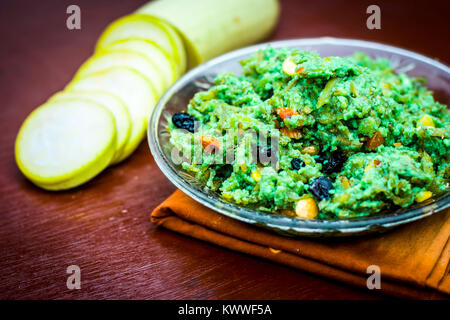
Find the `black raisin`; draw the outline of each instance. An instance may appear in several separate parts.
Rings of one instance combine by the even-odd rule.
[[[308,189],[309,193],[310,192],[320,200],[322,200],[330,197],[329,191],[334,188],[333,187],[332,182],[327,178],[322,176],[313,180]]]
[[[315,162],[318,163],[322,164],[324,163],[326,159],[321,155],[319,155],[319,156],[315,158]]]
[[[330,156],[327,162],[323,163],[322,170],[323,172],[327,174],[336,173],[341,171],[343,166],[347,160],[347,158],[344,153],[340,150],[336,150],[330,154]]]
[[[230,177],[233,172],[233,168],[231,164],[226,164],[222,166],[221,166],[217,169],[216,170],[216,175],[219,179],[220,178],[226,179]]]
[[[180,112],[179,113],[175,113],[172,117],[172,121],[174,125],[178,128],[188,130],[188,131],[193,133],[195,129],[195,119],[190,115],[186,113]]]
[[[298,170],[305,165],[304,164],[304,163],[302,159],[300,158],[295,158],[291,160],[291,165],[294,170]]]

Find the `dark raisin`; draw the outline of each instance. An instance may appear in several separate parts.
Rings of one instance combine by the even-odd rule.
[[[322,170],[323,172],[327,174],[336,173],[341,171],[344,164],[347,160],[347,158],[344,153],[340,150],[335,150],[337,151],[332,152],[327,162],[323,163]]]
[[[294,170],[298,170],[305,165],[302,159],[300,158],[295,158],[291,160],[291,165]]]
[[[231,164],[226,164],[221,166],[217,169],[216,170],[216,175],[219,179],[220,178],[226,179],[230,177],[233,172],[233,168]]]
[[[322,200],[330,197],[329,191],[334,188],[333,187],[332,182],[327,178],[322,176],[313,180],[308,189],[309,193],[310,192],[320,200]]]
[[[322,164],[324,163],[326,159],[321,155],[319,155],[319,156],[315,158],[315,162],[318,163]]]
[[[172,117],[172,121],[174,125],[178,128],[188,130],[188,131],[193,133],[195,129],[195,119],[190,115],[186,113],[180,112],[179,113],[175,113]]]

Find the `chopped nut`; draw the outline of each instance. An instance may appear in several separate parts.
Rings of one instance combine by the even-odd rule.
[[[318,216],[318,211],[319,211],[316,203],[313,198],[306,198],[298,201],[296,205],[296,215],[301,218],[309,219],[313,219]]]
[[[310,146],[303,148],[304,149],[300,152],[303,154],[317,155],[319,152],[318,148],[315,146]]]
[[[215,138],[211,136],[202,136],[201,139],[201,141],[203,148],[210,148],[211,152],[215,152],[219,150],[220,146],[220,145],[219,141]]]
[[[381,162],[381,161],[376,159],[374,160],[368,164],[364,170],[364,172],[368,172],[371,168],[374,168],[378,166]]]
[[[415,201],[419,203],[424,201],[432,197],[432,192],[430,191],[423,191],[416,195],[415,200]]]
[[[340,143],[345,146],[349,146],[352,145],[352,141],[345,137],[339,134],[336,137],[339,142]]]
[[[341,183],[345,189],[347,189],[351,186],[350,182],[346,176],[340,176],[340,179]]]
[[[261,174],[258,169],[255,169],[252,173],[251,175],[252,177],[255,181],[255,182],[259,182],[261,178]]]
[[[299,113],[292,109],[288,108],[285,108],[284,107],[276,109],[276,112],[280,118],[284,119],[289,118],[295,115],[298,115]]]
[[[282,69],[284,73],[285,73],[288,75],[295,75],[295,74],[297,70],[297,64],[293,62],[293,61],[288,58],[286,59],[285,59],[282,65]]]
[[[301,134],[300,130],[296,129],[289,129],[285,127],[284,127],[280,129],[280,133],[283,135],[287,136],[293,139],[299,139],[301,138]]]
[[[422,126],[427,127],[435,127],[435,125],[434,121],[430,115],[424,114],[420,119],[417,124],[418,127]]]
[[[342,193],[344,194],[337,195],[334,197],[333,202],[339,202],[344,203],[348,201],[349,201],[350,197],[351,196],[347,193]]]
[[[233,198],[232,194],[228,193],[224,193],[223,192],[222,197],[229,200]]]
[[[380,131],[376,131],[372,137],[366,142],[366,147],[370,150],[374,150],[384,143],[384,139]]]

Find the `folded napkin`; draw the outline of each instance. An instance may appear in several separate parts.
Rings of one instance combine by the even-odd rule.
[[[284,237],[272,232],[226,217],[203,206],[178,190],[152,212],[151,221],[157,225],[185,235],[230,249],[250,254],[292,267],[362,287],[367,288],[367,279],[371,274],[366,272],[369,265],[377,265],[381,272],[381,290],[373,289],[400,297],[421,299],[444,298],[450,296],[450,240],[450,211],[441,212],[419,221],[395,229],[386,233],[347,239],[334,239],[318,240]]]

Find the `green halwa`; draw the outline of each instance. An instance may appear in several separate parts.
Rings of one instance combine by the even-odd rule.
[[[449,190],[449,113],[447,106],[435,101],[432,94],[424,85],[425,79],[394,73],[389,61],[382,58],[375,60],[363,53],[356,53],[351,57],[321,57],[317,54],[305,51],[267,47],[242,62],[243,74],[239,76],[229,73],[219,74],[210,90],[196,93],[187,107],[187,116],[199,122],[195,130],[179,130],[181,121],[170,121],[171,143],[179,150],[192,156],[184,159],[181,165],[209,188],[218,192],[227,201],[269,212],[295,215],[296,204],[301,200],[312,197],[320,209],[317,219],[349,218],[372,215],[390,209],[408,206]],[[258,150],[276,161],[264,162],[252,151],[252,147]],[[332,189],[317,185],[319,176],[332,183]],[[233,156],[227,162],[226,154]]]

